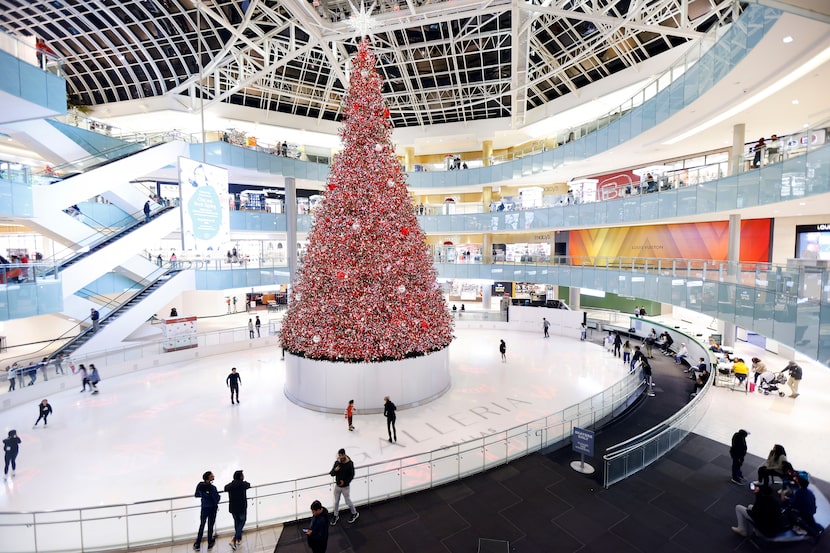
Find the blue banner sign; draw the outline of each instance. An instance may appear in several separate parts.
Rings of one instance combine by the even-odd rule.
[[[592,431],[576,427],[573,429],[572,450],[575,452],[590,456],[594,456],[594,432]]]

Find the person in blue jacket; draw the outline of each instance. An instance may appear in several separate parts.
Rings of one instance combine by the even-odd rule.
[[[215,543],[214,526],[220,500],[219,492],[213,484],[214,476],[211,471],[206,471],[203,475],[203,481],[197,485],[194,496],[201,499],[200,524],[196,540],[193,546],[193,550],[200,550],[206,522],[207,522],[208,544],[208,548],[212,548]]]
[[[313,553],[325,553],[327,548],[328,534],[328,512],[318,499],[312,502],[311,507],[312,516],[310,527],[302,530],[306,535],[308,544]]]

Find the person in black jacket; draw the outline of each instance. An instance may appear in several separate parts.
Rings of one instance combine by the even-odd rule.
[[[741,469],[747,450],[746,437],[750,434],[746,430],[741,429],[732,435],[731,447],[729,451],[732,462],[732,473],[731,482],[740,485],[744,482],[743,474]]]
[[[242,470],[234,471],[233,480],[224,487],[224,491],[228,493],[229,512],[231,513],[234,523],[234,535],[230,543],[232,550],[236,551],[241,542],[242,532],[246,521],[247,513],[247,498],[246,491],[250,488],[250,484],[244,480],[244,475]]]
[[[236,403],[239,403],[239,386],[241,383],[241,376],[237,373],[237,369],[235,367],[231,369],[231,373],[227,376],[226,380],[226,384],[230,389],[231,397],[231,401],[234,405],[234,395],[235,397]]]
[[[50,414],[52,414],[53,410],[47,399],[43,399],[39,406],[39,416],[34,425],[36,428],[41,419],[44,421],[44,428],[48,425],[47,419]]]
[[[3,440],[3,445],[5,462],[4,471],[4,480],[8,477],[9,467],[11,464],[12,472],[12,477],[14,477],[16,469],[16,458],[19,452],[19,447],[21,440],[17,435],[16,430],[9,430],[7,438]]]
[[[393,442],[393,435],[395,443],[397,441],[396,430],[396,406],[387,395],[384,399],[384,415],[387,420],[387,427],[389,438],[389,443]],[[504,352],[502,352],[502,357],[504,357]],[[501,344],[504,344],[503,340]]]
[[[642,363],[645,362],[646,357],[641,350],[640,346],[635,346],[633,355],[631,358],[629,366],[629,375],[635,371],[635,366],[638,361]]]
[[[771,487],[767,485],[754,486],[755,496],[754,504],[747,506],[739,505],[735,507],[737,522],[737,526],[732,527],[732,531],[742,536],[746,537],[752,532],[753,528],[765,536],[774,537],[782,531],[781,522],[781,507],[774,495]]]
[[[208,542],[208,548],[212,548],[215,543],[214,526],[220,500],[219,492],[213,484],[214,476],[211,471],[206,471],[203,475],[203,481],[197,485],[194,496],[201,499],[200,524],[196,540],[193,546],[193,550],[200,550],[206,522],[207,522]]]
[[[325,553],[327,548],[328,534],[328,527],[327,522],[328,512],[319,500],[314,500],[310,506],[313,516],[309,528],[303,530],[307,537],[307,542],[313,553]]]
[[[355,472],[353,461],[345,454],[345,449],[341,448],[338,452],[338,456],[329,474],[335,477],[334,496],[334,504],[333,513],[330,524],[333,526],[339,522],[339,501],[340,503],[341,494],[350,510],[351,516],[348,522],[353,523],[358,519],[359,514],[350,498],[350,484],[354,477]]]

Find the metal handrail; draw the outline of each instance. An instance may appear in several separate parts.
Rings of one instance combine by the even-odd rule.
[[[583,403],[593,405],[592,400],[609,392],[631,376],[628,375],[608,388],[580,402],[568,406],[556,412],[474,440],[467,441],[447,447],[437,448],[417,455],[422,456],[429,455],[428,461],[436,461],[453,457],[466,451],[472,451],[481,446],[476,446],[463,449],[463,447],[481,443],[491,437],[512,432],[522,428],[527,428],[526,435],[532,430],[528,427],[562,413],[566,412]],[[158,502],[192,499],[190,495],[184,496],[174,496],[133,502],[123,504],[97,505],[88,507],[59,509],[40,511],[28,511],[0,512],[0,515],[17,515],[47,513],[76,512],[76,511],[102,509],[133,506]],[[412,454],[407,456],[360,466],[355,469],[369,476],[375,476],[384,472],[396,471],[406,467],[419,465],[423,462],[410,464],[406,464],[407,460],[413,458]],[[321,473],[300,478],[251,486],[250,490],[315,479],[326,479],[331,477],[328,473]],[[372,474],[368,474],[371,467],[386,466],[397,463],[397,467]],[[294,486],[293,490],[311,489]],[[454,451],[457,453],[443,454],[448,451]],[[597,410],[591,407],[590,412]],[[627,400],[629,396],[622,398]],[[553,425],[544,427],[551,428]],[[166,509],[162,513],[171,509]]]

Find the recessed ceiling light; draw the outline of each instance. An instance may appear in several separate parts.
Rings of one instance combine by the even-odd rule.
[[[799,104],[799,100],[795,99],[791,101],[793,105],[797,105]]]
[[[793,41],[793,37],[788,35],[783,38],[783,42],[789,44],[787,43],[791,43]]]
[[[808,128],[809,124],[808,123],[804,123],[803,126],[803,128]]]
[[[806,202],[800,202],[799,205],[802,206],[806,206]]]

